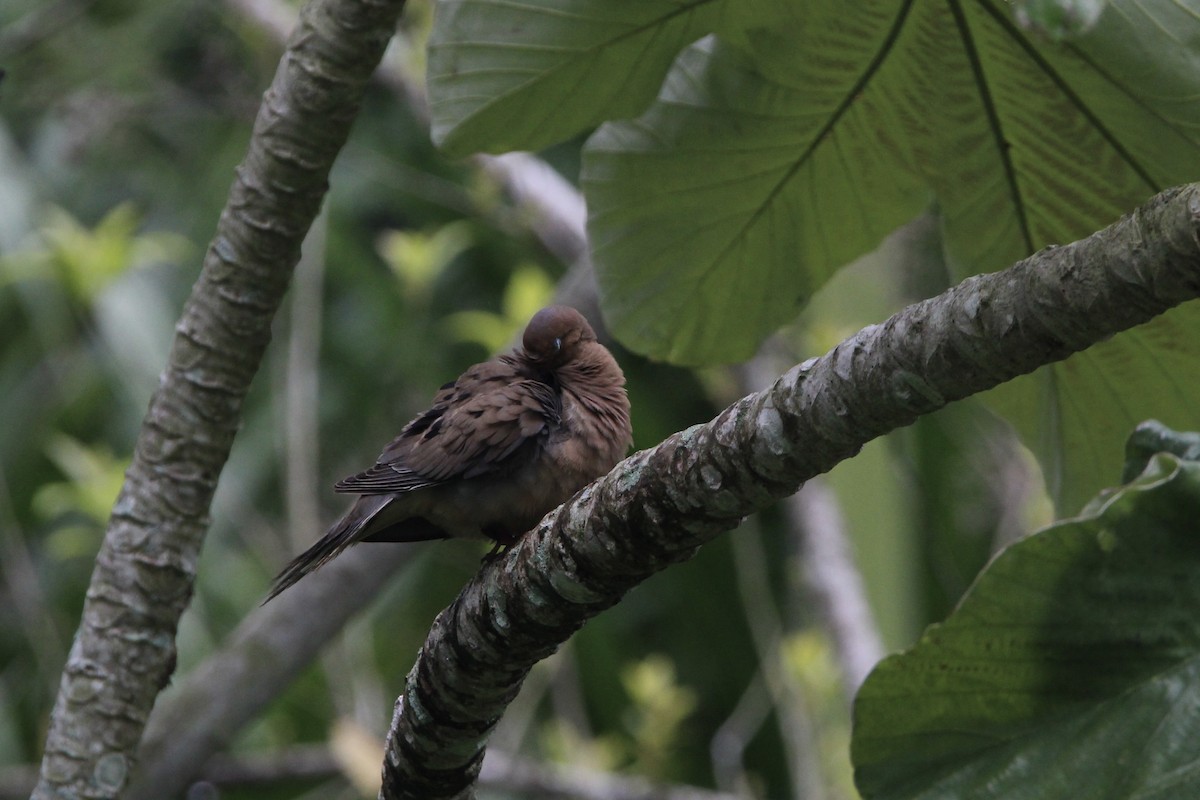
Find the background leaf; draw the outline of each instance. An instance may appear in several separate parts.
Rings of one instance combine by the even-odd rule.
[[[901,22],[893,13],[870,13],[867,6],[847,21],[839,8],[823,6],[824,14],[785,34],[757,33],[755,53],[772,53],[769,69],[787,80],[767,79],[748,53],[710,38],[688,49],[674,65],[657,103],[639,120],[606,124],[588,143],[582,179],[590,208],[589,226],[608,318],[619,338],[630,347],[673,362],[691,364],[746,359],[765,335],[796,315],[799,305],[840,266],[875,247],[886,234],[914,216],[929,203],[929,191],[898,167],[882,132],[904,126],[891,107],[871,100],[880,89],[877,72]]]
[[[1175,428],[1191,428],[1197,424],[1196,387],[1200,385],[1200,356],[1197,352],[1196,332],[1200,330],[1200,304],[1188,303],[1152,321],[1092,347],[1060,363],[1043,368],[1032,375],[1004,384],[980,398],[1012,424],[1040,461],[1049,491],[1062,515],[1076,514],[1093,493],[1120,473],[1122,454],[1116,443],[1141,420],[1152,416]]]
[[[740,55],[712,42],[690,48],[676,61],[656,102],[639,119],[606,123],[587,144],[583,177],[591,211],[590,228],[612,328],[628,346],[659,358],[690,364],[745,359],[766,333],[783,323],[835,269],[876,246],[884,234],[916,214],[931,197],[937,198],[948,260],[955,278],[1001,268],[1047,244],[1072,242],[1104,226],[1160,188],[1200,176],[1200,112],[1188,99],[1200,90],[1200,63],[1194,57],[1200,19],[1183,4],[1116,2],[1088,35],[1067,46],[1037,40],[1019,28],[1001,2],[939,3],[915,1],[864,4],[848,19],[839,3],[811,2],[802,18],[748,34]],[[1137,52],[1168,50],[1143,64]],[[1164,30],[1172,31],[1170,47],[1160,41]],[[752,308],[756,324],[743,324]]]
[[[1193,741],[1200,730],[1194,715],[1200,648],[1200,543],[1195,522],[1200,513],[1200,464],[1161,454],[1135,483],[1110,493],[1086,516],[1062,522],[1009,548],[994,561],[946,622],[929,628],[914,649],[881,662],[859,693],[852,749],[858,785],[865,798],[1074,798],[1185,797],[1200,791]]]
[[[455,155],[481,150],[492,152],[540,148],[567,138],[605,119],[636,114],[654,95],[669,64],[683,47],[714,28],[728,3],[723,0],[680,2],[673,0],[524,0],[518,3],[489,0],[456,0],[438,3],[429,51],[428,71],[434,142]]]

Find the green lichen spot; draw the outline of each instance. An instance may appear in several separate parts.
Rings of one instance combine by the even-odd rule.
[[[116,792],[123,787],[128,773],[128,764],[126,758],[121,753],[109,753],[100,757],[96,763],[93,774],[95,784],[100,788],[106,791]]]

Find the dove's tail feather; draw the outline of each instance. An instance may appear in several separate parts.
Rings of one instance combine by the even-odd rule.
[[[385,497],[363,498],[316,543],[289,563],[277,577],[271,590],[262,603],[265,604],[308,574],[322,566],[353,544],[363,539],[368,525],[387,503],[389,498]]]

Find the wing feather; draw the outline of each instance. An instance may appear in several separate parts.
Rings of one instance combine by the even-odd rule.
[[[375,465],[334,485],[337,492],[365,495],[403,493],[457,479],[477,477],[509,468],[522,460],[561,422],[561,400],[551,383],[518,375],[510,362],[490,362],[469,369],[457,382],[441,387],[432,407],[409,423],[397,438],[385,449]]]

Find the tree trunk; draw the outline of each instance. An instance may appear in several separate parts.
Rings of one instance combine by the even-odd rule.
[[[268,343],[272,319],[285,291],[303,239],[325,195],[330,167],[349,133],[365,86],[394,30],[404,0],[315,0],[306,10],[260,108],[247,155],[239,168],[198,280],[179,320],[168,362],[147,413],[123,487],[115,505],[88,590],[81,623],[66,664],[49,729],[36,797],[112,798],[125,788],[148,714],[175,667],[175,629],[192,591],[197,558],[206,528],[211,498],[237,429],[242,402]]]

